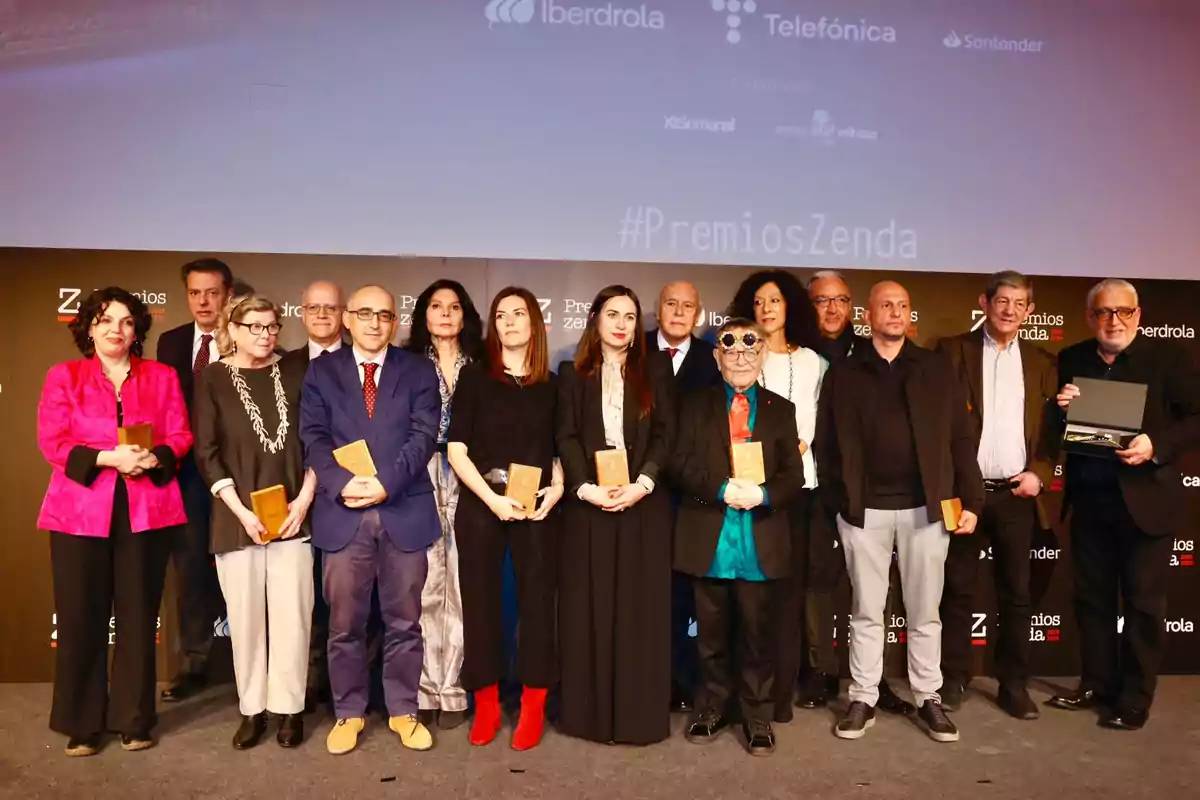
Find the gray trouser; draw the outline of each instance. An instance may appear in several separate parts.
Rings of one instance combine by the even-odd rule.
[[[920,706],[926,699],[937,699],[941,683],[941,623],[939,615],[949,537],[942,522],[929,523],[926,508],[898,510],[865,510],[863,529],[850,525],[839,514],[837,521],[853,591],[851,615],[849,663],[852,679],[848,698],[875,706],[879,695],[878,686],[883,674],[883,659],[886,636],[885,610],[893,548],[898,555],[902,594],[907,622],[907,650],[909,681],[916,703]]]

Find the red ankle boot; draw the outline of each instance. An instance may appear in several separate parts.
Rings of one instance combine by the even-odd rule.
[[[531,749],[539,743],[543,735],[545,714],[544,712],[547,693],[547,689],[525,687],[522,696],[522,705],[518,723],[515,730],[511,745],[514,750],[522,751]]]
[[[490,685],[473,693],[475,701],[475,716],[469,735],[469,740],[472,745],[481,746],[486,745],[493,741],[501,727],[501,712],[497,685]]]

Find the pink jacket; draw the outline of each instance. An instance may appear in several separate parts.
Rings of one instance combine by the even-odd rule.
[[[48,371],[38,408],[38,444],[53,470],[37,523],[40,529],[101,538],[109,536],[117,474],[116,469],[104,468],[88,486],[66,477],[66,465],[72,449],[80,445],[97,450],[112,450],[117,444],[117,396],[95,357],[59,363]],[[155,446],[166,445],[179,459],[192,447],[193,439],[178,378],[172,368],[154,361],[131,357],[131,373],[122,388],[122,403],[125,425],[150,422]],[[126,479],[132,532],[140,532],[184,524],[186,517],[178,482],[173,478],[163,486],[156,486],[147,474]]]

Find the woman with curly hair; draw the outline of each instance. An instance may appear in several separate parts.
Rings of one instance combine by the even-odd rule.
[[[88,756],[99,752],[105,730],[119,733],[123,750],[136,751],[154,746],[157,618],[172,541],[187,520],[176,476],[176,463],[193,445],[178,375],[171,367],[140,357],[152,319],[143,301],[123,288],[110,287],[92,292],[69,327],[83,358],[59,363],[48,371],[38,407],[38,444],[51,469],[50,483],[38,518],[38,527],[49,532],[57,633],[56,666],[50,728],[68,737],[67,756]],[[109,617],[115,618],[115,645],[110,686],[108,665]]]
[[[803,596],[808,559],[808,492],[817,486],[816,468],[811,448],[816,425],[817,400],[828,364],[817,352],[820,334],[816,312],[801,283],[790,270],[774,269],[755,272],[739,286],[728,312],[730,316],[754,319],[767,333],[767,352],[759,384],[793,403],[805,476],[804,489],[793,499],[788,511],[792,536],[792,576],[780,582],[781,597],[778,605],[775,686],[776,705],[774,718],[776,722],[789,722],[793,717],[792,705],[802,660]]]
[[[436,368],[441,400],[441,411],[437,434],[437,448],[428,464],[441,526],[441,538],[428,549],[429,568],[422,595],[421,628],[424,641],[424,654],[418,694],[419,709],[429,722],[436,711],[438,727],[446,731],[464,722],[468,705],[461,679],[463,660],[463,612],[458,550],[454,527],[461,486],[447,458],[447,438],[450,427],[452,399],[463,367],[480,359],[483,350],[482,321],[465,288],[457,281],[439,278],[419,295],[413,308],[411,333],[403,348],[430,359]]]

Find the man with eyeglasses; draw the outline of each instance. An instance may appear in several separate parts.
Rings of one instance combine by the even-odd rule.
[[[663,351],[670,355],[678,398],[689,392],[721,384],[720,371],[712,356],[714,345],[695,336],[694,331],[701,323],[702,305],[698,289],[689,281],[674,281],[665,285],[660,292],[656,316],[658,327],[646,333],[647,349]],[[672,677],[671,710],[685,713],[691,711],[696,679],[695,645],[689,634],[690,624],[694,614],[693,592],[690,577],[676,571],[672,574]],[[678,507],[678,492],[672,485],[673,506]]]
[[[1108,278],[1094,285],[1087,295],[1086,320],[1095,337],[1067,348],[1059,354],[1060,416],[1080,394],[1077,377],[1144,384],[1148,387],[1141,433],[1111,459],[1067,454],[1063,513],[1072,510],[1070,531],[1075,581],[1075,609],[1081,644],[1081,679],[1076,691],[1052,697],[1048,705],[1069,710],[1101,710],[1100,725],[1118,730],[1138,730],[1147,722],[1165,642],[1168,568],[1175,533],[1186,520],[1186,497],[1176,459],[1200,443],[1200,374],[1192,357],[1174,342],[1138,336],[1141,310],[1136,289],[1128,281]],[[1125,620],[1119,631],[1118,615]]]
[[[755,322],[733,317],[718,329],[715,357],[723,379],[722,384],[691,393],[683,399],[678,440],[671,467],[682,494],[675,535],[675,569],[693,577],[700,679],[686,736],[693,743],[710,743],[727,727],[731,702],[737,702],[750,755],[762,756],[774,753],[775,743],[771,722],[774,712],[774,607],[777,581],[791,574],[791,532],[785,509],[805,483],[793,403],[757,384],[766,345],[764,330]],[[761,444],[764,483],[733,476],[733,446],[747,442]],[[729,645],[736,636],[736,653]]]
[[[367,631],[373,588],[377,585],[384,630],[383,682],[389,725],[408,749],[428,750],[433,738],[418,716],[418,688],[424,653],[420,623],[421,597],[427,571],[427,548],[442,534],[426,465],[434,451],[441,409],[438,379],[431,361],[391,345],[398,321],[393,294],[372,284],[354,292],[342,316],[353,344],[311,361],[303,386],[300,430],[309,465],[317,472],[319,488],[313,507],[313,544],[323,551],[323,589],[329,606],[328,665],[336,722],[325,743],[332,755],[353,751],[366,724],[369,678]],[[338,463],[334,450],[358,442],[364,442],[374,466],[374,475],[356,475]]]
[[[326,280],[318,280],[305,287],[301,295],[301,319],[307,333],[307,342],[286,354],[282,360],[303,365],[302,370],[313,360],[329,352],[335,352],[343,346],[342,312],[344,308],[342,290],[337,284]],[[306,708],[311,710],[329,698],[327,658],[329,610],[321,589],[323,568],[320,549],[314,546],[314,604],[312,620]]]
[[[1051,481],[1054,462],[1045,433],[1048,416],[1056,411],[1057,375],[1052,355],[1018,336],[1022,325],[1034,309],[1032,281],[1018,272],[1004,271],[991,275],[979,302],[985,318],[979,329],[941,340],[936,349],[947,356],[968,389],[968,405],[978,444],[977,453],[985,490],[983,513],[975,536],[956,536],[950,540],[941,610],[943,637],[941,702],[948,712],[959,710],[971,677],[973,605],[982,546],[979,536],[986,536],[992,548],[1000,633],[995,648],[996,673],[999,680],[998,705],[1013,718],[1031,720],[1040,715],[1028,692],[1030,647],[1029,634],[1032,610],[1030,554],[1037,529],[1049,529],[1049,515],[1044,504],[1043,487]]]
[[[819,403],[815,451],[820,483],[829,507],[838,510],[837,523],[853,591],[850,631],[850,704],[834,732],[841,739],[859,739],[874,722],[886,637],[885,608],[894,549],[898,559],[907,625],[908,672],[919,724],[935,742],[957,742],[959,731],[942,708],[937,690],[942,686],[940,604],[949,535],[972,533],[983,505],[983,491],[964,388],[946,359],[907,340],[911,306],[908,293],[899,283],[884,281],[872,287],[867,306],[872,338],[827,372]],[[960,500],[962,512],[958,519],[945,517],[943,501]]]

